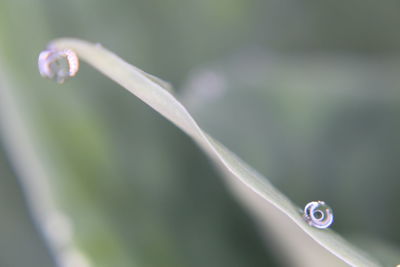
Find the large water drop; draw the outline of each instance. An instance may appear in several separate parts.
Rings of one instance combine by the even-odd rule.
[[[46,50],[41,52],[39,56],[38,63],[39,71],[42,76],[53,80],[58,83],[62,83],[70,77],[75,76],[79,68],[79,60],[76,54],[72,50],[66,49],[61,51],[53,50]]]

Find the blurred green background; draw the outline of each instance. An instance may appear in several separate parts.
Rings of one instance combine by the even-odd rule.
[[[322,199],[334,208],[336,219],[333,229],[347,238],[362,238],[383,240],[395,247],[400,246],[399,211],[400,105],[400,57],[400,2],[393,0],[377,1],[251,0],[157,1],[135,0],[100,1],[88,0],[0,0],[0,87],[8,86],[17,93],[21,110],[32,125],[30,134],[43,149],[42,155],[52,171],[51,183],[59,205],[70,216],[74,233],[74,243],[87,254],[94,266],[285,266],[285,261],[274,247],[274,243],[257,229],[257,225],[229,192],[210,162],[186,136],[146,105],[83,63],[76,78],[61,86],[41,78],[36,65],[38,55],[52,38],[75,37],[100,43],[140,68],[172,83],[178,96],[205,129],[271,180],[280,190],[300,206],[312,200]],[[54,260],[28,208],[30,200],[24,196],[19,177],[2,137],[0,149],[0,267],[39,266],[54,266]]]

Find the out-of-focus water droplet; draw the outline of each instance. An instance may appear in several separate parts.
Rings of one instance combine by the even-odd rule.
[[[334,217],[333,212],[333,211],[325,202],[321,201],[312,201],[305,206],[304,210],[304,214],[303,216],[307,223],[312,226],[317,228],[322,229],[330,227],[333,222]]]
[[[41,52],[39,56],[38,63],[39,71],[42,76],[53,80],[59,83],[63,83],[67,78],[75,76],[78,71],[79,67],[79,60],[75,52],[69,49],[59,51],[55,50],[46,50]]]

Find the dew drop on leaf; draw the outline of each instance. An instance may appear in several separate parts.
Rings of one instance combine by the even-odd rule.
[[[309,225],[317,228],[322,229],[330,227],[333,222],[333,211],[325,202],[321,201],[312,201],[305,206],[304,210],[304,214],[303,216],[305,220]]]
[[[79,68],[79,60],[75,52],[69,49],[59,51],[55,50],[45,50],[40,53],[38,61],[38,65],[40,73],[43,77],[48,78],[57,82],[58,83],[63,83],[67,78],[75,76]]]

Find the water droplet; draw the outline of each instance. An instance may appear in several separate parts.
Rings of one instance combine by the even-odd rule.
[[[334,217],[333,215],[333,211],[325,202],[321,201],[312,201],[305,206],[304,210],[304,214],[303,216],[307,223],[312,226],[317,228],[322,229],[330,227],[333,222]]]
[[[79,67],[79,60],[75,52],[69,49],[59,51],[55,50],[46,50],[41,52],[39,56],[38,63],[40,74],[44,77],[54,80],[58,83],[63,83],[67,78],[75,76],[78,71]]]

